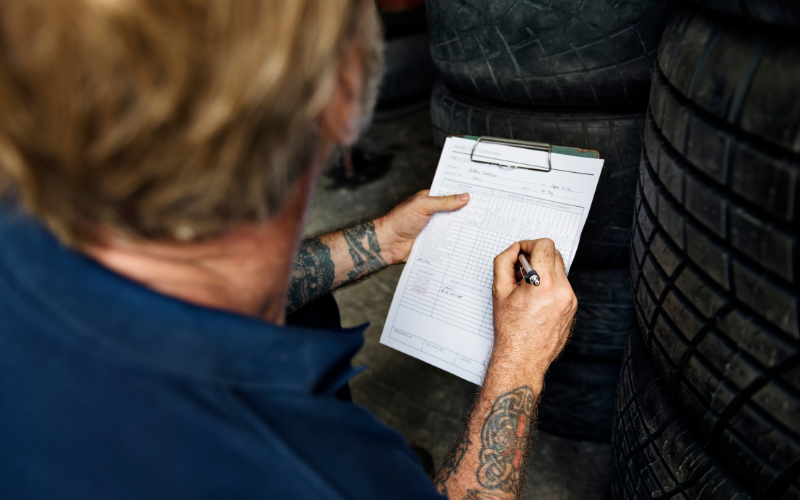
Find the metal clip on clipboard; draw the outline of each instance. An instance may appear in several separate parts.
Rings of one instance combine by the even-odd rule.
[[[504,167],[530,170],[548,172],[552,171],[552,163],[551,158],[552,150],[552,146],[547,143],[524,141],[481,136],[476,141],[472,149],[469,159],[473,162],[499,166]],[[494,144],[517,147],[540,151],[546,151],[548,154],[548,168],[531,166],[501,165],[496,163],[478,160],[474,159],[475,150],[480,142],[490,144]]]

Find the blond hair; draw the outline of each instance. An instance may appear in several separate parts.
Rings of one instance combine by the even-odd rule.
[[[62,241],[73,245],[89,241],[99,224],[139,237],[153,239],[176,239],[216,235],[242,222],[267,220],[281,208],[296,180],[305,172],[316,143],[315,122],[334,87],[341,53],[346,42],[360,43],[366,65],[380,65],[379,29],[372,0],[0,0],[0,188],[50,228]]]

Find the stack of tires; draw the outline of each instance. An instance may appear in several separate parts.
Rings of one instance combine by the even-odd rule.
[[[647,101],[658,44],[673,2],[665,0],[520,1],[508,0],[427,0],[432,58],[442,78],[434,86],[431,105],[435,145],[440,149],[448,135],[492,136],[598,150],[605,162],[591,210],[569,276],[580,303],[576,328],[566,351],[549,372],[539,418],[543,430],[574,439],[610,441],[616,388],[627,333],[634,316],[628,267],[634,200]]]
[[[631,269],[638,323],[629,336],[619,388],[614,429],[613,497],[618,500],[638,498],[725,499],[800,499],[800,281],[800,42],[800,2],[785,0],[696,0],[670,20],[659,49],[650,98],[636,199]]]

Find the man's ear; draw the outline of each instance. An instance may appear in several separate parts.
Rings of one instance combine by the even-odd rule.
[[[364,72],[362,56],[356,45],[351,43],[343,51],[337,74],[336,84],[332,94],[321,114],[321,125],[322,133],[339,145],[350,146],[356,141],[360,132],[363,110],[362,110],[364,86]]]

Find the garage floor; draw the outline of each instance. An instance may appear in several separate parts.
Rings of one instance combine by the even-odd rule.
[[[369,322],[365,345],[355,358],[355,365],[367,365],[368,369],[350,383],[355,402],[367,408],[381,420],[401,433],[410,445],[428,450],[438,468],[459,430],[462,419],[472,405],[477,386],[380,344],[379,338],[402,267],[397,265],[365,281],[334,293],[340,307],[343,326],[352,326]],[[384,213],[412,194],[430,186],[438,160],[432,141],[429,109],[423,108],[401,117],[383,119],[379,116],[360,142],[359,147],[367,152],[364,158],[356,157],[358,164],[371,166],[360,176],[363,182],[358,185],[345,181],[338,162],[333,162],[318,188],[308,227],[309,235]],[[529,487],[525,498],[544,500],[603,499],[608,497],[611,454],[610,444],[574,441],[539,432],[529,476]]]

